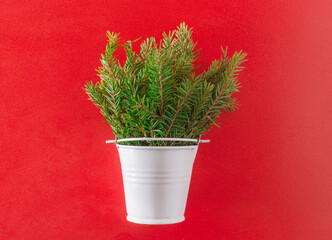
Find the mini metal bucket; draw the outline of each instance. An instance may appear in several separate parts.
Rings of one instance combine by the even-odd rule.
[[[152,140],[165,141],[182,141],[197,142],[197,145],[187,146],[135,146],[115,144],[118,148],[121,164],[127,212],[127,220],[131,222],[142,224],[171,224],[181,222],[185,219],[184,215],[187,199],[193,165],[197,151],[199,142],[208,142],[208,140],[187,139],[167,138],[129,138],[120,140],[106,141],[108,142],[139,141],[148,141]]]

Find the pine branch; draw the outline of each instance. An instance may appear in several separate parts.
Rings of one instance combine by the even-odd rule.
[[[101,66],[97,70],[100,80],[97,84],[86,83],[85,90],[91,101],[95,104],[112,128],[117,138],[140,137],[186,137],[195,138],[207,131],[212,124],[217,124],[216,119],[222,111],[234,111],[238,105],[232,94],[238,91],[239,85],[237,77],[242,68],[240,64],[245,61],[246,54],[237,51],[232,57],[227,57],[227,49],[221,49],[222,55],[220,59],[212,62],[209,68],[201,74],[195,74],[195,62],[199,56],[199,50],[195,50],[196,44],[192,39],[192,29],[182,22],[176,30],[163,34],[163,38],[158,45],[153,37],[147,39],[140,44],[141,49],[137,54],[133,49],[133,44],[140,39],[121,44],[117,33],[106,32],[108,40],[105,53],[101,55]],[[134,142],[126,144],[157,146],[182,145],[184,143],[167,142]],[[122,67],[115,53],[120,46],[124,48],[127,58]]]
[[[187,91],[187,92],[180,104],[176,112],[175,113],[173,118],[166,133],[165,137],[167,137],[168,136],[171,129],[174,123],[176,118],[183,106],[185,101],[187,100],[187,98],[191,91],[194,86],[194,83]]]
[[[208,117],[210,113],[215,107],[221,97],[224,93],[224,91],[227,85],[232,78],[234,73],[239,65],[243,62],[246,55],[247,54],[243,54],[240,52],[238,53],[236,52],[233,57],[231,64],[226,71],[227,71],[227,77],[222,86],[222,88],[217,96],[211,105],[208,110],[205,114],[200,121],[200,124],[194,128],[191,132],[193,133],[194,132],[201,126],[205,119],[206,118]]]
[[[194,108],[193,114],[192,114],[189,122],[185,131],[184,138],[186,138],[189,131],[193,124],[192,124],[194,120],[198,118],[198,116],[203,110],[206,105],[208,100],[210,99],[212,90],[213,90],[213,86],[212,85],[207,83],[208,82],[204,82],[204,86],[202,91],[202,95],[200,97],[197,102],[197,104]]]
[[[163,85],[162,80],[161,67],[160,56],[160,52],[158,52],[158,57],[159,69],[159,73],[158,71],[159,75],[160,89],[160,96],[161,100],[160,98],[161,104],[161,117],[164,113],[164,109],[163,104],[164,104],[163,95]]]
[[[163,117],[158,115],[154,113],[150,110],[140,103],[138,103],[138,106],[145,110],[146,111],[151,114],[152,117],[159,118],[163,120],[165,119]]]

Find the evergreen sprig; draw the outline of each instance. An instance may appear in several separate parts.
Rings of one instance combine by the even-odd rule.
[[[102,114],[110,125],[118,139],[136,137],[161,137],[184,138],[197,138],[209,129],[212,124],[218,125],[214,120],[224,111],[234,111],[237,107],[237,100],[231,95],[239,90],[238,73],[244,69],[241,65],[245,60],[247,54],[241,51],[235,53],[230,58],[227,54],[227,49],[221,48],[222,54],[220,59],[213,61],[209,68],[201,74],[195,74],[195,62],[199,56],[199,50],[195,50],[196,43],[192,40],[192,28],[190,28],[183,22],[178,28],[168,34],[164,33],[162,41],[158,45],[152,36],[141,43],[141,49],[139,53],[134,52],[132,44],[139,40],[129,41],[121,45],[118,33],[107,32],[108,41],[105,53],[101,55],[101,62],[102,66],[97,69],[100,81],[95,84],[91,82],[86,83],[84,90],[89,95],[89,99],[99,108]],[[120,46],[124,48],[127,58],[122,67],[115,53]],[[150,142],[133,142],[137,145],[178,145],[181,143],[169,142]]]

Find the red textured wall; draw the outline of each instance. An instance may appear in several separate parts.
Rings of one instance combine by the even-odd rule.
[[[113,239],[117,240],[152,239],[192,240],[199,239],[332,240],[332,179],[331,126],[332,119],[331,78],[331,19],[327,17],[332,7],[329,1],[155,1],[13,1],[0,2],[1,18],[0,118],[0,239],[65,239]],[[223,114],[221,128],[215,128],[205,136],[212,142],[200,146],[194,169],[186,212],[186,222],[165,226],[145,226],[127,222],[119,159],[115,146],[105,144],[105,140],[114,138],[112,132],[96,108],[89,102],[82,88],[85,81],[98,80],[94,69],[99,66],[100,54],[104,51],[106,42],[105,30],[120,32],[122,40],[161,35],[163,31],[173,30],[182,20],[194,28],[194,38],[202,49],[199,64],[205,67],[221,54],[219,46],[229,45],[231,51],[243,49],[249,54],[246,69],[239,78],[243,86],[238,96],[242,108],[232,114]]]

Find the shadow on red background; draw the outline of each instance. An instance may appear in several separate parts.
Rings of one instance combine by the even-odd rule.
[[[327,1],[287,1],[190,1],[173,1],[4,1],[0,6],[2,20],[1,24],[0,135],[0,239],[114,239],[118,240],[145,239],[236,239],[332,240],[331,115],[331,25],[327,15],[332,5]],[[195,163],[186,214],[186,221],[180,224],[164,226],[144,226],[126,222],[124,199],[119,161],[116,148],[105,144],[104,140],[114,138],[111,130],[97,110],[88,100],[82,89],[85,81],[98,80],[94,69],[99,66],[99,58],[106,45],[105,30],[120,32],[123,41],[140,37],[161,36],[162,32],[174,29],[182,20],[194,28],[194,39],[202,49],[199,64],[205,68],[221,54],[219,45],[229,46],[231,51],[242,49],[249,53],[249,60],[240,78],[243,87],[237,96],[242,107],[232,114],[223,114],[221,128],[215,128],[205,136],[212,143],[201,146]]]

